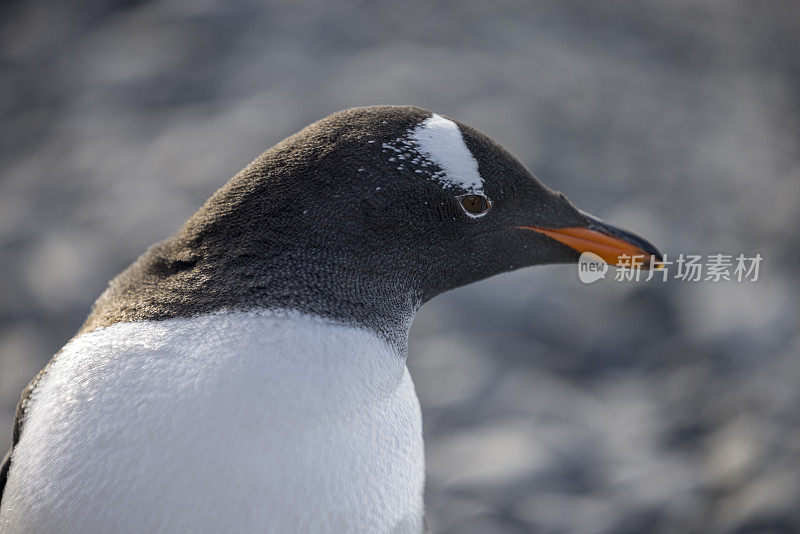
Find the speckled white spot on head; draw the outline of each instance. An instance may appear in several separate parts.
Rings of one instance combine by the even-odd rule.
[[[436,177],[445,184],[459,187],[471,192],[481,192],[484,182],[479,173],[477,162],[468,148],[457,125],[452,121],[434,113],[431,117],[422,122],[410,132],[410,137],[423,155],[437,165],[444,171],[444,175]]]

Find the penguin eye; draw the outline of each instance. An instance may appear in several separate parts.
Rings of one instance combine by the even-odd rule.
[[[482,216],[488,212],[492,205],[492,202],[485,196],[478,194],[468,194],[459,196],[457,198],[462,208],[469,216],[474,217]]]

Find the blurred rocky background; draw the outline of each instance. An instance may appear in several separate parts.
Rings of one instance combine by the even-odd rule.
[[[800,533],[800,290],[800,5],[796,2],[621,1],[453,2],[257,2],[212,0],[56,2],[29,0],[0,5],[0,444],[10,442],[13,409],[22,387],[77,329],[106,283],[150,244],[171,234],[213,191],[260,152],[313,120],[345,107],[381,103],[416,104],[459,119],[498,139],[549,185],[566,193],[578,206],[649,237],[669,255],[696,253],[763,254],[762,270],[756,283],[616,282],[611,278],[583,286],[573,266],[532,268],[449,293],[426,305],[413,327],[409,360],[423,406],[428,458],[427,513],[433,533]]]

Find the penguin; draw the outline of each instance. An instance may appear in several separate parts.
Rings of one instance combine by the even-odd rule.
[[[81,328],[24,390],[16,412],[12,446],[0,470],[0,531],[8,533],[162,533],[197,532],[402,533],[423,531],[425,466],[420,406],[406,362],[408,332],[417,309],[439,293],[504,272],[535,265],[576,262],[582,252],[593,252],[612,265],[636,254],[656,268],[662,256],[650,242],[577,209],[564,195],[543,185],[523,164],[489,137],[454,119],[411,106],[374,106],[344,110],[318,121],[267,150],[224,185],[172,237],[154,245],[112,281],[93,306]]]

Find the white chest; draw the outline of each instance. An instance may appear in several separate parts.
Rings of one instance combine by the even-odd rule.
[[[74,339],[60,354],[35,393],[21,439],[15,450],[0,514],[0,523],[13,532],[414,532],[422,529],[424,462],[419,403],[403,356],[372,333],[293,313],[277,314],[239,312],[154,322],[118,324]]]

